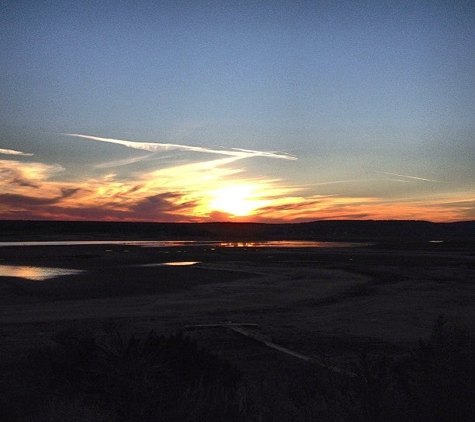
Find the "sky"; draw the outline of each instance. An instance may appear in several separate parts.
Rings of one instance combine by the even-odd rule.
[[[2,0],[0,8],[0,219],[198,222],[217,221],[296,222],[329,219],[401,219],[439,221],[475,220],[475,4],[471,1],[340,0],[140,1]]]

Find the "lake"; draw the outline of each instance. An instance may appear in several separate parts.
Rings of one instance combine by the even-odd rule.
[[[271,249],[296,249],[300,248],[304,249],[315,248],[352,248],[366,246],[370,243],[330,242],[306,241],[290,241],[288,240],[274,241],[237,242],[223,241],[169,240],[165,241],[146,241],[142,240],[130,241],[118,241],[102,240],[96,241],[82,240],[80,241],[54,241],[0,242],[0,247],[23,247],[27,248],[31,247],[54,246],[88,246],[108,245],[131,246],[147,248],[170,248],[199,247],[209,249],[211,251],[221,248],[254,249],[270,248]],[[43,281],[62,276],[79,274],[85,271],[66,268],[40,267],[36,266],[14,265],[0,265],[0,277],[15,277],[38,281]],[[141,267],[164,266],[191,266],[201,262],[195,261],[184,261],[177,261],[142,264]]]
[[[178,241],[174,240],[164,241],[145,241],[141,240],[131,241],[120,241],[102,240],[98,241],[86,240],[81,241],[32,241],[0,242],[0,247],[27,246],[70,246],[93,245],[116,245],[165,248],[167,247],[200,246],[220,247],[229,248],[343,248],[348,248],[368,246],[371,243],[357,242],[331,242],[309,241],[290,241],[286,240],[272,241],[233,242],[231,241],[206,241],[186,240]]]

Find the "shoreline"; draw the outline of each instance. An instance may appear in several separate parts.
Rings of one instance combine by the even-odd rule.
[[[207,247],[149,248],[117,245],[61,246],[0,248],[0,265],[34,265],[45,267],[81,269],[84,273],[39,282],[17,278],[0,277],[0,324],[30,323],[50,321],[117,318],[142,319],[164,318],[177,328],[186,323],[213,323],[220,319],[261,323],[283,334],[293,332],[305,337],[313,330],[322,334],[379,339],[383,341],[415,341],[427,334],[435,317],[442,313],[456,322],[475,328],[475,312],[470,305],[475,298],[475,258],[470,250],[428,248],[416,252],[402,248],[396,250],[381,250],[373,248],[301,249],[260,249],[218,248],[212,252]],[[169,261],[199,261],[194,267],[149,265]]]

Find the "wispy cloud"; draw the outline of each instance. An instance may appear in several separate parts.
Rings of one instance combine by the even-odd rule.
[[[272,205],[261,209],[253,216],[254,221],[288,221],[292,222],[329,219],[388,219],[399,220],[403,219],[441,221],[456,221],[464,219],[474,219],[475,198],[472,193],[454,193],[442,195],[438,198],[409,199],[405,200],[390,200],[374,197],[366,197],[354,198],[346,196],[336,197],[325,197],[311,196],[296,198],[282,198],[280,205]]]
[[[216,199],[229,199],[231,205],[237,195],[254,210],[251,215],[239,219],[243,221],[279,222],[290,221],[294,222],[321,219],[414,219],[438,221],[447,221],[474,218],[475,199],[473,191],[448,193],[416,199],[392,199],[373,197],[352,197],[348,196],[304,194],[300,189],[282,187],[282,181],[243,177],[240,172],[219,165],[236,157],[229,157],[204,163],[197,163],[139,174],[134,179],[118,180],[111,174],[79,181],[61,181],[56,178],[49,180],[49,176],[58,169],[28,162],[29,167],[20,171],[22,163],[10,164],[10,170],[0,175],[0,184],[9,193],[0,195],[0,215],[5,218],[91,219],[131,221],[179,221],[240,220],[230,215]],[[11,184],[20,176],[23,183]]]
[[[7,155],[27,156],[32,156],[35,154],[31,153],[27,153],[20,151],[8,149],[1,149],[0,147],[0,154]]]
[[[121,145],[130,148],[154,152],[176,150],[199,152],[231,156],[241,158],[258,157],[256,156],[281,159],[296,160],[297,158],[293,155],[281,152],[265,151],[251,150],[235,148],[227,149],[217,149],[195,146],[168,143],[138,142],[93,136],[81,134],[63,134],[65,135],[103,142],[111,143]]]
[[[246,149],[236,148],[231,148],[232,151],[235,151],[247,154],[250,154],[250,156],[260,156],[274,158],[279,158],[291,160],[297,160],[297,157],[291,154],[285,152],[277,151],[265,152],[267,151],[259,151]]]
[[[129,141],[111,140],[128,148],[138,148],[145,151],[138,160],[155,160],[178,155],[174,152],[161,155],[160,151],[180,150],[184,156],[187,151],[196,151],[221,155],[193,157],[193,161],[167,161],[165,166],[153,166],[152,171],[143,166],[132,172],[85,172],[81,178],[74,178],[62,166],[8,159],[0,161],[0,217],[8,219],[21,218],[46,219],[146,221],[211,221],[221,220],[275,222],[327,219],[422,219],[436,221],[446,221],[474,218],[475,199],[473,190],[462,192],[429,192],[423,197],[389,197],[377,189],[344,189],[338,194],[338,184],[359,185],[387,180],[416,186],[438,181],[422,177],[385,172],[378,172],[384,175],[374,179],[340,179],[299,185],[286,183],[284,179],[250,175],[244,166],[236,165],[241,159],[255,156],[285,159],[293,159],[285,153],[235,149],[217,150],[173,144],[138,143]],[[103,168],[136,163],[136,158],[107,163]],[[318,185],[330,185],[336,188],[318,189]],[[79,136],[90,139],[86,134]]]
[[[338,180],[321,182],[302,184],[297,185],[300,187],[310,187],[328,185],[336,184],[340,184],[357,183],[374,181],[376,179],[347,179],[343,180]]]
[[[9,186],[10,193],[15,190],[15,186],[23,187],[38,187],[40,183],[46,180],[52,175],[63,171],[65,169],[59,165],[48,165],[40,163],[26,163],[14,160],[0,160],[0,179],[1,183]]]
[[[58,196],[51,197],[37,196],[13,194],[5,193],[7,194],[0,194],[0,199],[3,204],[11,206],[11,207],[33,205],[33,206],[44,205],[48,205],[61,203],[61,201],[72,196],[80,190],[79,188],[60,188]]]
[[[391,176],[395,176],[407,179],[418,180],[427,182],[431,182],[442,183],[442,182],[437,180],[420,177],[416,176],[399,174],[397,173],[388,172],[380,171],[376,171],[379,173],[385,174]],[[396,179],[397,180],[391,179],[394,181],[401,181]]]
[[[152,153],[151,155],[147,155],[139,157],[135,157],[126,159],[107,162],[95,165],[94,167],[97,169],[101,169],[117,167],[124,166],[137,163],[137,162],[146,161],[152,159]],[[162,159],[167,157],[160,157]]]

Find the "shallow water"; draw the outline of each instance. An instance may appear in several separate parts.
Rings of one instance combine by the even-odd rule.
[[[212,242],[213,246],[232,248],[328,248],[351,247],[367,246],[367,243],[334,242],[303,241],[258,241],[254,242]]]
[[[248,242],[198,241],[105,241],[54,241],[20,242],[0,242],[0,247],[8,247],[15,246],[19,247],[42,246],[52,246],[115,245],[149,247],[165,248],[178,247],[204,247],[214,251],[217,248],[239,248],[243,249],[276,248],[351,248],[369,245],[365,243],[333,242],[299,241],[270,241]],[[84,271],[71,269],[28,266],[0,265],[0,277],[17,277],[31,280],[40,281],[46,280],[61,276],[78,274]],[[197,261],[173,261],[169,262],[155,263],[142,265],[142,267],[169,266],[191,266],[201,263]],[[106,248],[106,252],[111,251]]]
[[[175,261],[173,262],[166,262],[158,263],[146,264],[140,266],[142,267],[147,267],[166,266],[192,266],[201,262],[197,261]]]
[[[140,240],[134,241],[111,241],[104,240],[100,241],[51,241],[11,242],[0,242],[0,247],[19,246],[70,246],[93,245],[125,245],[147,247],[163,247],[192,246],[203,246],[233,248],[320,248],[358,247],[370,245],[368,243],[348,242],[329,242],[307,241],[264,241],[248,242],[202,241],[187,240],[181,241],[144,241]]]
[[[60,276],[77,274],[84,271],[79,270],[56,268],[25,266],[0,265],[0,276],[7,277],[15,277],[38,281],[42,281]]]

